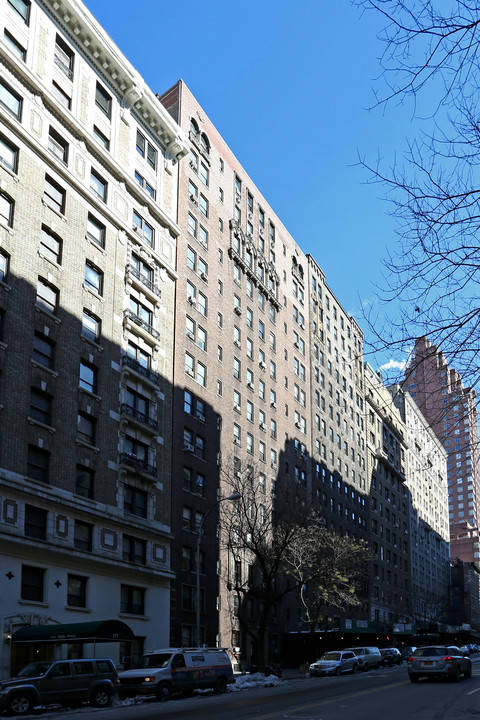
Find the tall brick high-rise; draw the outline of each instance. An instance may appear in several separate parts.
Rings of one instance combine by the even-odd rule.
[[[424,336],[415,342],[415,349],[406,371],[404,386],[412,396],[447,452],[447,475],[449,498],[449,512],[451,553],[452,562],[458,558],[465,562],[480,561],[480,551],[478,530],[480,518],[480,476],[478,434],[478,416],[476,406],[476,393],[473,388],[464,386],[458,372],[449,366],[443,353]]]

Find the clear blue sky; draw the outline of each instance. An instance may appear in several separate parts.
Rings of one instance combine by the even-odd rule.
[[[413,135],[409,108],[365,109],[373,104],[372,88],[380,71],[378,58],[383,48],[376,35],[381,28],[381,18],[370,13],[363,16],[348,0],[296,0],[243,0],[239,2],[208,0],[203,2],[144,0],[141,5],[125,0],[87,0],[87,6],[155,93],[164,91],[182,77],[242,164],[299,245],[314,256],[326,274],[327,280],[345,309],[360,320],[360,305],[374,299],[373,283],[378,282],[382,272],[381,259],[395,238],[394,225],[381,186],[367,184],[367,172],[356,165],[358,152],[372,163],[380,155],[389,165],[395,154],[402,155],[407,137]],[[384,355],[374,365],[390,359]]]

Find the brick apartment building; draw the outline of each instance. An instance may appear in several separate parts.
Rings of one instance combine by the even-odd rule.
[[[363,628],[376,621],[389,627],[404,617],[409,573],[409,531],[415,499],[406,507],[405,420],[393,405],[383,411],[387,392],[377,375],[364,367],[362,330],[333,294],[315,258],[302,252],[183,82],[156,97],[79,0],[6,0],[1,6],[4,34],[0,44],[0,145],[0,525],[3,643],[0,657],[4,673],[28,659],[30,652],[88,654],[92,646],[79,640],[59,648],[46,641],[35,645],[15,641],[30,627],[115,619],[130,631],[104,649],[117,660],[148,647],[201,643],[227,645],[244,663],[253,658],[254,648],[241,630],[229,587],[237,575],[248,582],[248,566],[233,567],[219,551],[219,507],[235,509],[225,475],[253,478],[266,498],[273,498],[279,485],[294,487],[301,502],[318,508],[331,528],[377,545],[379,559],[371,563],[362,590],[363,605],[347,616]],[[269,653],[276,656],[284,633],[301,629],[298,611],[291,603],[276,609],[269,637]],[[421,515],[426,526],[439,508],[426,502]],[[259,608],[253,600],[249,609],[252,619]]]
[[[25,626],[111,620],[128,625],[136,639],[133,649],[170,642],[168,629],[162,619],[169,614],[171,518],[170,514],[171,440],[175,272],[178,159],[188,150],[182,133],[82,3],[70,0],[44,4],[27,0],[1,2],[0,153],[0,454],[1,512],[0,516],[2,637],[0,660],[3,675],[34,657],[52,656],[52,642],[16,643],[15,632]],[[114,642],[104,650],[117,659],[132,652],[130,644]],[[90,646],[73,642],[63,652],[88,654]]]
[[[478,563],[480,557],[479,534],[478,530],[480,517],[480,476],[478,434],[478,415],[476,407],[476,393],[474,389],[464,387],[461,377],[457,371],[449,366],[443,353],[426,338],[418,338],[403,384],[415,401],[447,452],[447,475],[449,498],[449,511],[451,559]]]

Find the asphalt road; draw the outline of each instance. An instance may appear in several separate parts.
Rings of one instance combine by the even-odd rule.
[[[87,715],[84,720],[166,720],[177,720],[188,717],[194,720],[236,720],[402,720],[409,717],[418,720],[455,720],[480,716],[480,663],[474,662],[473,678],[455,683],[435,680],[421,681],[417,684],[410,683],[405,666],[337,678],[303,678],[288,680],[274,687],[250,689],[218,696],[207,694],[189,699],[176,699],[163,703],[153,701],[131,706],[113,707],[106,710],[87,708],[81,710],[45,712],[40,716],[46,720],[79,720],[79,716]]]

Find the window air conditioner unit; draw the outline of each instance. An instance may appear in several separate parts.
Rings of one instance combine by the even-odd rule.
[[[261,361],[259,364],[260,368],[264,370],[266,367],[266,366],[265,362]]]
[[[240,308],[237,305],[234,309],[234,312],[239,316],[241,316],[242,312]]]
[[[197,413],[197,419],[201,421],[201,422],[205,422],[205,416],[201,413]]]
[[[196,197],[192,194],[190,194],[190,200],[193,204],[197,205],[197,201]]]
[[[195,337],[193,332],[189,330],[187,330],[186,333],[187,337],[191,338],[190,339],[194,340],[194,336]]]
[[[275,402],[271,402],[271,407],[275,409],[276,409],[277,406]]]
[[[193,444],[189,443],[184,443],[184,451],[192,453],[194,452],[194,448]]]
[[[248,388],[253,389],[254,385],[253,387],[253,383],[249,382],[248,381],[247,386]]]
[[[241,410],[240,405],[236,404],[234,404],[234,409],[235,411],[240,412]]]
[[[188,299],[189,304],[193,306],[196,306],[196,302],[193,296],[189,296]]]
[[[301,425],[300,427],[300,423],[296,422],[295,425],[296,428],[299,429],[300,429]]]
[[[235,437],[234,440],[234,444],[236,445],[240,445],[240,441],[239,438]]]
[[[260,422],[259,425],[260,428],[264,430],[265,430],[266,426],[267,425],[263,422]]]
[[[205,281],[209,280],[208,279],[207,275],[203,272],[201,272],[200,275],[201,279]]]

